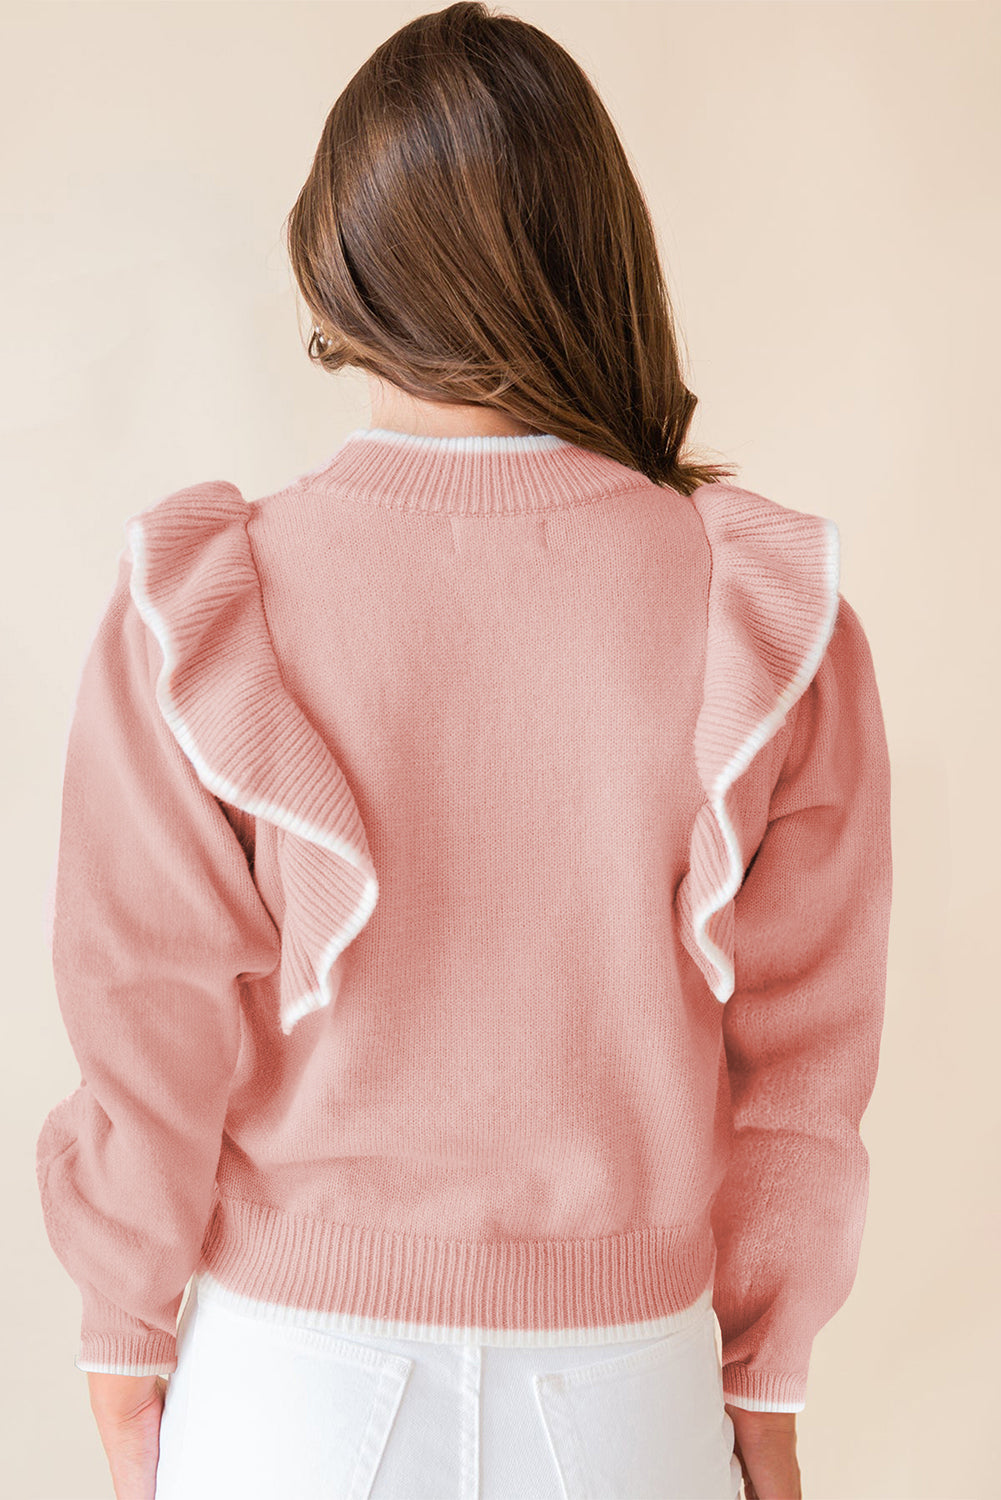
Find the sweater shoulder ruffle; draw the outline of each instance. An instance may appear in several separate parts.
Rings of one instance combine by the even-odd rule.
[[[741,799],[738,780],[781,727],[818,670],[835,626],[839,605],[840,549],[838,528],[832,519],[785,507],[756,493],[715,481],[698,487],[690,497],[702,520],[711,555],[703,695],[695,727],[695,760],[705,799],[692,827],[688,868],[675,897],[681,939],[718,1001],[725,1002],[734,991],[734,899],[768,815],[761,798]]]
[[[229,481],[209,481],[173,492],[127,521],[131,596],[163,655],[156,690],[161,712],[205,787],[219,799],[284,830],[280,854],[286,906],[282,943],[280,1027],[288,1035],[300,1018],[336,999],[338,957],[367,923],[378,899],[378,883],[357,803],[331,751],[285,687],[269,631],[248,527],[254,508]],[[727,1001],[734,989],[734,898],[744,876],[761,813],[742,804],[738,780],[783,724],[820,665],[835,625],[839,602],[839,539],[836,523],[722,482],[700,486],[690,497],[702,520],[711,553],[703,695],[695,727],[695,760],[705,798],[692,827],[687,871],[677,889],[675,903],[682,941],[718,1000]]]
[[[204,786],[218,799],[283,829],[280,852],[286,906],[282,937],[280,1026],[287,1035],[302,1016],[331,1004],[337,995],[337,958],[368,921],[378,898],[378,884],[359,810],[339,764],[284,685],[268,626],[248,526],[254,508],[229,481],[208,481],[173,492],[127,521],[126,534],[131,561],[130,594],[163,655],[155,692],[161,712]]]

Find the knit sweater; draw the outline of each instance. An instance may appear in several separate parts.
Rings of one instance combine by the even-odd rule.
[[[668,1333],[709,1288],[721,1330],[724,1397],[750,1410],[802,1410],[813,1339],[852,1289],[866,1214],[869,1158],[858,1129],[875,1083],[884,1004],[891,875],[888,750],[870,650],[859,618],[840,593],[836,524],[727,483],[702,484],[690,497],[554,434],[430,439],[376,428],[354,430],[325,464],[255,501],[225,480],[175,490],[128,520],[115,583],[84,657],[66,742],[59,837],[47,926],[58,1001],[82,1080],[45,1118],[37,1143],[38,1182],[49,1243],[83,1295],[79,1369],[137,1374],[176,1369],[176,1314],[196,1270],[248,1312],[353,1333],[506,1345],[607,1344]]]

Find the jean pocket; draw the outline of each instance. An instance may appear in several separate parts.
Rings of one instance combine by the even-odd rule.
[[[365,1341],[309,1327],[263,1319],[210,1299],[198,1304],[171,1379],[180,1378],[176,1404],[184,1419],[176,1427],[178,1451],[161,1453],[164,1487],[158,1470],[156,1500],[273,1500],[279,1496],[297,1500],[368,1500],[414,1363],[409,1358],[370,1346]]]
[[[533,1377],[536,1401],[559,1474],[565,1500],[734,1500],[733,1427],[723,1406],[712,1312],[710,1308],[690,1324],[640,1349]]]

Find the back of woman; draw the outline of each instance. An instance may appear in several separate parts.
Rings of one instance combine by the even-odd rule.
[[[696,400],[684,385],[649,215],[609,119],[576,62],[527,23],[461,3],[408,23],[373,54],[334,105],[287,228],[291,263],[313,320],[310,357],[369,374],[374,420],[272,495],[248,497],[226,479],[192,483],[131,516],[112,594],[84,663],[67,750],[52,935],[56,987],[83,1081],[49,1113],[38,1141],[39,1184],[53,1247],[83,1292],[80,1348],[120,1500],[348,1496],[355,1500],[734,1498],[798,1495],[794,1414],[804,1407],[811,1341],[851,1291],[864,1223],[869,1161],[858,1128],[876,1079],[891,888],[888,755],[873,665],[861,621],[839,591],[839,537],[833,521],[753,493],[683,450]]]

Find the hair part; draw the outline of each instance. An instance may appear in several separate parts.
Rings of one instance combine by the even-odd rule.
[[[681,493],[734,474],[734,468],[695,460],[681,451],[698,401],[684,383],[672,313],[649,210],[609,115],[583,69],[553,38],[521,18],[491,11],[479,0],[464,0],[410,20],[379,46],[348,82],[326,118],[307,178],[285,223],[291,269],[314,322],[308,356],[331,373],[350,365],[367,371],[422,400],[484,406],[608,456]]]

